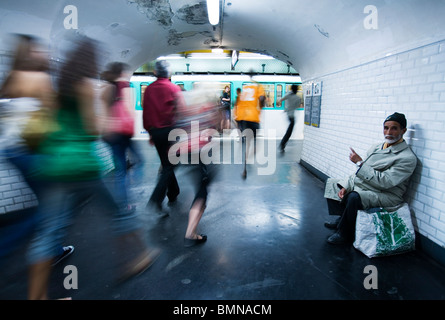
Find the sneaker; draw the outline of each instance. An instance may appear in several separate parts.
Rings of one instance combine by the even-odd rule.
[[[54,259],[54,261],[52,265],[53,266],[57,265],[60,262],[66,258],[73,253],[74,249],[74,246],[64,246],[63,248],[62,246],[63,252],[63,253]]]

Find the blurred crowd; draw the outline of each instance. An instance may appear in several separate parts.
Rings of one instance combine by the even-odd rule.
[[[149,268],[161,252],[146,241],[138,210],[129,200],[127,181],[127,161],[129,152],[140,162],[144,159],[132,142],[135,120],[133,95],[129,81],[131,74],[129,66],[121,62],[111,62],[102,68],[100,43],[87,37],[80,37],[70,48],[66,57],[54,67],[49,58],[51,52],[36,38],[25,35],[17,35],[14,55],[10,71],[0,88],[1,142],[1,157],[19,171],[38,201],[38,205],[32,208],[30,224],[20,226],[22,232],[17,232],[17,225],[9,223],[7,216],[16,216],[21,213],[4,213],[0,219],[0,261],[12,253],[25,232],[28,240],[26,256],[28,284],[27,297],[32,299],[65,298],[48,296],[48,289],[53,266],[74,251],[74,246],[66,243],[68,228],[79,205],[86,205],[93,197],[103,205],[102,209],[108,214],[115,241],[113,250],[117,250],[119,259],[116,263],[116,283],[123,281]],[[215,89],[202,87],[190,92],[184,92],[169,81],[170,71],[167,61],[157,61],[155,68],[156,81],[147,88],[144,98],[143,123],[150,136],[149,144],[155,147],[161,161],[156,187],[143,212],[150,214],[166,214],[162,202],[167,195],[173,203],[180,192],[174,171],[174,166],[168,159],[171,144],[168,135],[171,129],[183,130],[187,148],[182,148],[188,157],[211,143],[216,127],[221,123],[218,98]],[[188,225],[184,235],[184,246],[188,247],[204,243],[208,237],[196,230],[206,206],[208,188],[214,173],[214,168],[199,161],[191,171],[196,175],[196,196],[190,209]],[[113,168],[112,172],[113,182],[110,186],[103,179],[107,166],[99,151],[102,146],[108,148],[112,156]],[[200,123],[197,127],[190,124],[195,122]]]

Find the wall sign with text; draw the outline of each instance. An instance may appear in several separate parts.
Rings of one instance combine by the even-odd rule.
[[[322,82],[312,82],[304,84],[304,105],[305,109],[304,116],[304,124],[315,127],[319,127],[320,123],[321,98],[322,92]]]
[[[314,82],[313,84],[312,97],[312,104],[311,121],[311,125],[314,127],[319,127],[320,125],[320,116],[321,106],[322,86],[322,82]]]
[[[312,83],[308,83],[303,85],[304,91],[304,124],[307,125],[311,125],[311,121],[312,103]]]

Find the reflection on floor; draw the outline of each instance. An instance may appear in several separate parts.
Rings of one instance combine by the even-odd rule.
[[[118,286],[112,285],[112,263],[117,257],[112,244],[107,216],[94,200],[77,215],[66,243],[76,246],[75,253],[54,268],[51,280],[50,296],[54,298],[70,296],[74,299],[90,299],[125,300],[129,299],[170,300],[236,300],[377,299],[445,299],[445,268],[417,251],[397,256],[369,259],[351,246],[332,246],[325,241],[332,232],[322,225],[328,219],[326,203],[323,197],[324,184],[298,164],[303,142],[292,140],[283,155],[271,149],[277,170],[271,175],[257,175],[256,165],[249,165],[247,180],[241,178],[242,164],[218,164],[218,179],[211,185],[207,208],[199,226],[199,231],[208,235],[206,244],[190,248],[183,247],[188,210],[194,195],[194,187],[184,166],[176,170],[181,192],[176,203],[166,207],[170,212],[169,218],[161,218],[145,210],[146,203],[155,185],[159,162],[154,148],[145,141],[136,141],[145,163],[129,168],[129,185],[130,195],[138,210],[148,241],[164,251],[154,265],[144,273]],[[26,270],[23,260],[23,250],[19,250],[2,267],[0,299],[26,299]],[[66,276],[63,272],[65,265],[75,265],[78,271],[78,290],[68,290],[62,285]],[[364,268],[372,264],[378,269],[378,289],[364,288]],[[233,145],[239,145],[235,138]]]

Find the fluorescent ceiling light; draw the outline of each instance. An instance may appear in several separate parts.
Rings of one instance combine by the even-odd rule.
[[[246,59],[263,60],[270,60],[274,59],[273,57],[266,55],[254,53],[247,53],[241,52],[239,55],[239,59]]]
[[[203,53],[192,53],[192,54],[188,56],[188,58],[193,59],[229,59],[230,57],[228,55],[224,54]]]
[[[172,55],[165,56],[161,56],[156,59],[158,60],[178,60],[186,58],[182,55],[176,54],[170,54]]]
[[[219,0],[207,0],[207,4],[208,16],[210,24],[215,25],[217,25],[219,22]]]

